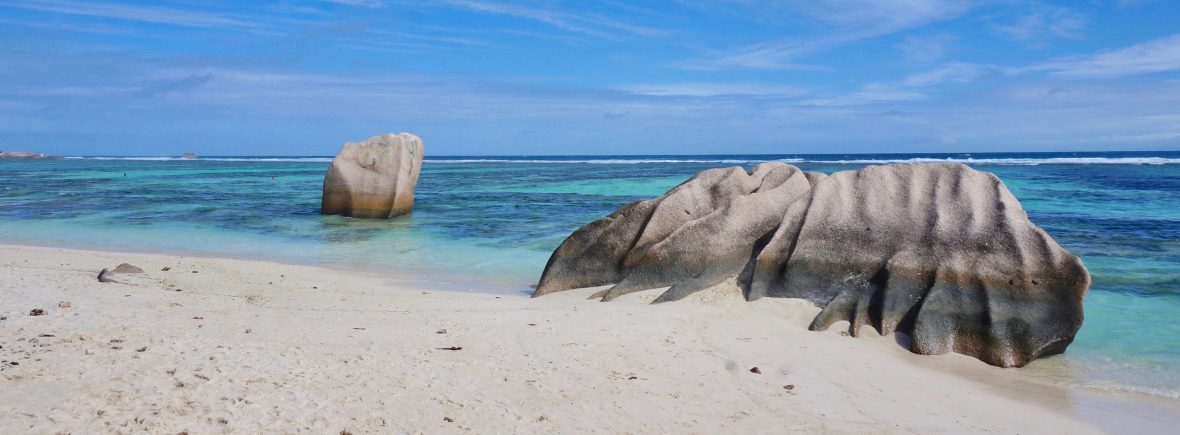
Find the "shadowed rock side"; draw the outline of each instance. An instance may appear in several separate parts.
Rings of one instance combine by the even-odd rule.
[[[402,133],[397,135],[389,134],[372,137],[360,143],[347,143],[333,160],[325,176],[321,210],[321,214],[338,214],[359,218],[388,218],[409,213],[413,206],[413,196],[423,159],[423,148],[421,140],[412,134]]]
[[[675,300],[735,277],[749,301],[765,296],[808,299],[822,308],[810,327],[820,331],[843,319],[850,322],[850,334],[856,335],[866,323],[885,335],[899,331],[910,337],[911,350],[920,354],[961,353],[1001,367],[1021,366],[1040,356],[1063,352],[1083,323],[1082,302],[1090,277],[1080,261],[1028,220],[1019,203],[996,176],[956,164],[887,165],[823,175],[803,173],[788,164],[762,164],[748,174],[739,168],[706,170],[657,199],[634,203],[573,233],[554,253],[533,296],[574,288],[616,284],[600,294],[605,301],[633,291],[669,287],[656,302]]]

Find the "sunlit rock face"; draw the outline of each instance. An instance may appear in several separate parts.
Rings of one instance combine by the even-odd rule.
[[[996,176],[958,164],[913,164],[874,166],[826,175],[803,172],[788,164],[766,163],[747,171],[737,167],[704,171],[659,198],[633,203],[574,232],[551,256],[534,296],[575,288],[614,284],[598,295],[605,301],[636,291],[667,287],[656,302],[675,300],[734,278],[750,301],[765,297],[804,298],[823,308],[810,327],[820,331],[841,320],[850,322],[850,334],[857,335],[866,323],[884,335],[899,331],[910,337],[911,350],[920,354],[961,353],[1001,367],[1021,366],[1040,356],[1064,352],[1083,322],[1082,301],[1091,280],[1080,259],[1065,250],[1029,220],[1018,202]]]
[[[421,139],[411,133],[377,135],[359,143],[349,143],[343,146],[331,163],[324,180],[321,214],[337,214],[359,218],[374,218],[383,219],[410,213],[414,200],[414,192],[422,165],[423,147]]]

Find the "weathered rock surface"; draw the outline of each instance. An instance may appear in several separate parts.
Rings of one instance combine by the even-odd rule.
[[[825,175],[804,172],[783,163],[763,163],[748,172],[737,167],[704,171],[658,198],[633,203],[574,232],[551,256],[533,297],[568,289],[615,284],[597,295],[605,301],[636,291],[669,287],[656,301],[671,301],[735,278],[749,300],[765,297],[805,298],[823,308],[810,327],[820,331],[841,320],[850,321],[850,334],[857,335],[865,323],[885,334],[901,332],[909,336],[911,350],[920,354],[962,353],[998,366],[1021,366],[1040,356],[1063,352],[1083,323],[1082,301],[1091,280],[1082,263],[1029,221],[1019,203],[996,176],[956,164],[912,164],[877,166]]]
[[[359,143],[347,143],[332,161],[324,180],[321,214],[338,214],[359,218],[388,218],[409,213],[413,206],[415,189],[422,164],[423,146],[419,137],[406,133],[376,136]]]

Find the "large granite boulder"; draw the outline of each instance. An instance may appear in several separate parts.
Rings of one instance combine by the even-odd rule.
[[[423,161],[423,147],[421,139],[410,133],[377,135],[360,143],[349,143],[343,146],[331,163],[324,179],[321,214],[338,214],[359,218],[388,218],[409,213],[413,206],[415,189]]]
[[[823,308],[810,327],[821,331],[844,319],[855,336],[866,323],[883,334],[901,332],[909,337],[911,350],[920,354],[962,353],[998,366],[1021,366],[1040,356],[1063,352],[1083,323],[1082,301],[1091,280],[1079,258],[1066,251],[1029,220],[1018,202],[996,176],[956,164],[912,164],[877,166],[825,175],[804,172],[783,163],[765,163],[748,171],[736,168],[705,170],[657,199],[633,203],[574,232],[551,256],[534,296],[575,288],[614,284],[598,295],[605,301],[636,291],[668,287],[655,302],[675,300],[734,278],[749,301],[765,297],[804,298]]]

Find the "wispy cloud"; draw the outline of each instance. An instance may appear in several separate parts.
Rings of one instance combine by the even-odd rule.
[[[858,91],[847,95],[823,98],[815,98],[802,101],[802,105],[813,106],[859,106],[883,103],[891,103],[923,100],[927,98],[926,94],[893,84],[885,83],[870,83]]]
[[[1180,70],[1180,33],[1170,36],[1149,41],[1124,48],[1100,53],[1088,56],[1065,58],[1028,68],[1029,71],[1043,71],[1058,76],[1070,78],[1104,78],[1174,71]]]
[[[929,87],[953,83],[968,83],[982,80],[1042,73],[1062,78],[1077,79],[1100,79],[1165,72],[1180,71],[1180,33],[1122,48],[1088,55],[1067,57],[1029,66],[1011,66],[958,62],[952,62],[931,70],[913,74],[900,81],[901,85],[914,88]]]
[[[149,97],[164,96],[172,94],[186,94],[212,81],[215,76],[211,73],[206,73],[202,74],[194,74],[184,77],[172,79],[151,81],[137,91],[137,95]]]
[[[1066,8],[1041,6],[1036,10],[1020,17],[1013,22],[995,26],[995,29],[1008,38],[1021,42],[1033,47],[1044,47],[1051,39],[1058,38],[1077,39],[1082,38],[1087,22],[1086,18],[1082,15]]]
[[[949,33],[943,32],[930,35],[914,36],[908,36],[897,46],[906,58],[912,61],[922,63],[928,63],[936,61],[945,57],[958,40],[956,36]]]
[[[664,35],[669,32],[661,29],[633,24],[596,14],[562,11],[495,2],[466,0],[446,0],[442,3],[452,7],[475,12],[508,16],[526,19],[549,25],[569,32],[580,33],[602,36],[611,36],[620,32],[633,35],[650,37]]]
[[[247,27],[253,25],[249,22],[226,16],[202,12],[167,8],[109,4],[100,4],[51,0],[36,2],[0,2],[0,6],[64,14],[88,16],[191,27]]]
[[[322,0],[328,3],[332,3],[341,5],[368,8],[379,8],[384,6],[384,2],[380,0]]]
[[[848,94],[804,100],[801,104],[819,106],[863,106],[876,104],[914,102],[927,99],[930,94],[944,86],[1043,74],[1074,79],[1097,79],[1180,70],[1180,34],[1123,48],[1086,56],[1078,56],[1025,67],[1016,67],[988,64],[952,62],[930,70],[912,74],[898,81],[870,83],[859,90]],[[1043,100],[1070,92],[1063,84],[1047,87],[1020,88],[1007,96],[1022,101]],[[1093,90],[1085,93],[1086,98],[1097,98]],[[1116,103],[1126,103],[1118,97]],[[1071,100],[1081,104],[1087,102]]]
[[[928,87],[951,83],[965,83],[972,82],[987,78],[996,78],[1010,73],[1012,69],[995,65],[964,63],[949,63],[938,68],[931,70],[913,74],[902,80],[902,84],[911,87]]]
[[[702,62],[694,62],[691,66],[705,69],[733,67],[760,69],[792,69],[798,67],[797,59],[803,55],[824,51],[852,43],[922,26],[927,24],[960,16],[970,9],[971,3],[959,0],[836,0],[827,2],[796,2],[797,7],[805,14],[830,26],[832,30],[817,36],[793,37],[764,42],[737,49],[736,53],[720,55]]]
[[[628,93],[647,96],[672,97],[757,97],[772,98],[795,97],[806,94],[806,89],[791,86],[750,83],[670,83],[668,84],[644,84],[623,86],[618,89]]]

